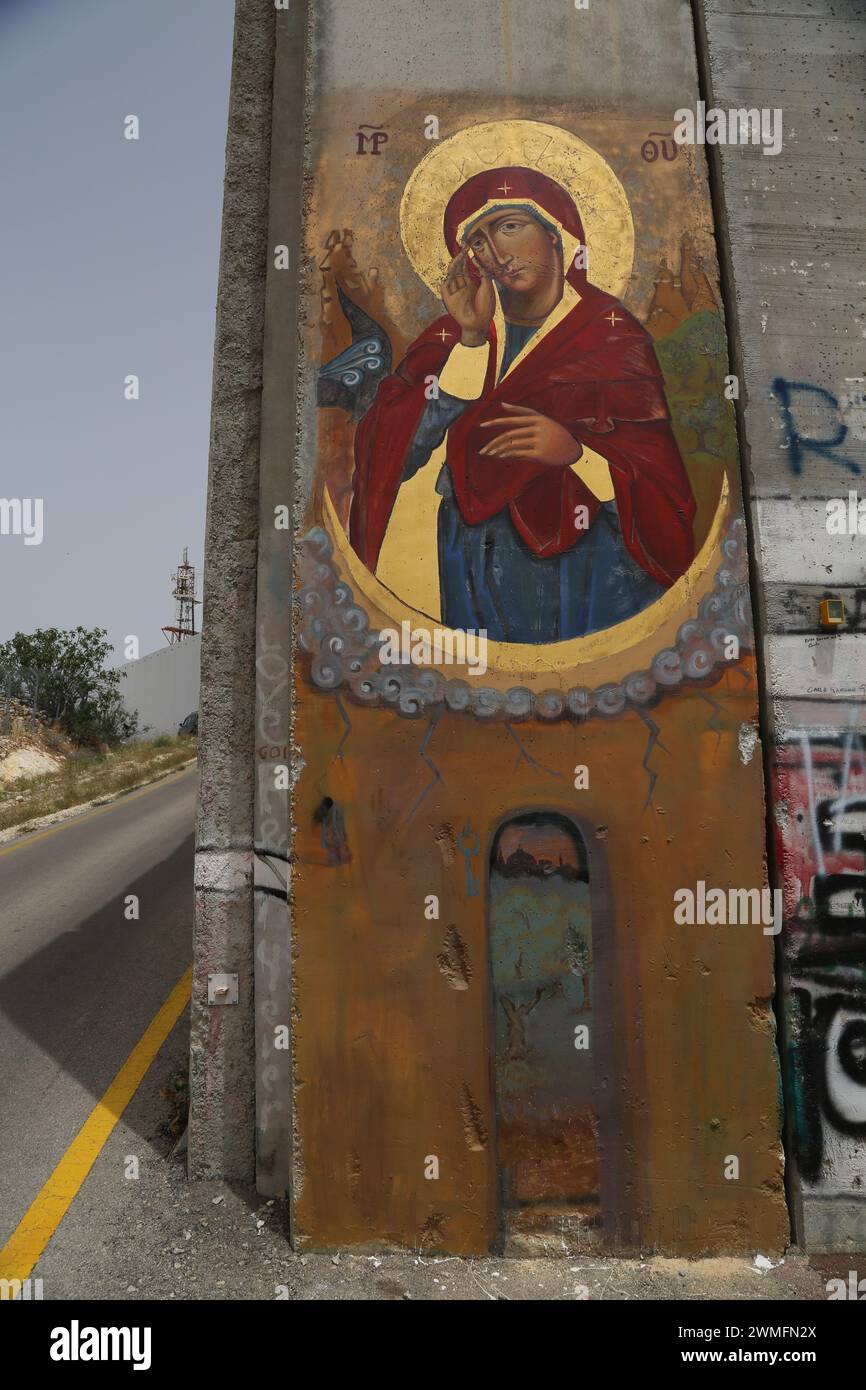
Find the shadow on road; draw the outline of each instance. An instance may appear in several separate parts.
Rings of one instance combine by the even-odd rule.
[[[0,1011],[48,1057],[98,1101],[191,961],[192,951],[194,837],[190,833],[176,850],[138,879],[125,885],[122,894],[0,979]],[[39,1125],[28,1126],[28,1108],[19,1106],[18,1144],[26,1144],[28,1132],[38,1135]],[[123,903],[130,893],[139,898],[140,920],[126,920]],[[7,1058],[5,1091],[15,1091],[9,1079],[26,1061]],[[42,1078],[44,1070],[37,1061],[35,1074]],[[29,1113],[40,1102],[34,1096]]]

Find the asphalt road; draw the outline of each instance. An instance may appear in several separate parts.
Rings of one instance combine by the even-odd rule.
[[[0,847],[0,1246],[4,1243],[192,959],[193,841],[197,771],[195,766],[107,806]],[[127,896],[138,897],[138,921],[124,916]],[[126,1181],[119,1166],[117,1182]]]

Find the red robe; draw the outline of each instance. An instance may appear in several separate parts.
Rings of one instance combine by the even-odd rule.
[[[495,383],[495,328],[490,329],[491,352],[482,396],[468,406],[448,431],[446,457],[459,510],[467,525],[483,522],[507,507],[513,525],[532,552],[539,557],[556,556],[583,542],[589,528],[575,526],[575,508],[586,506],[590,526],[601,504],[571,468],[482,456],[479,450],[491,440],[491,431],[480,428],[482,422],[500,416],[502,403],[527,406],[561,423],[574,437],[608,460],[625,546],[639,565],[662,586],[670,587],[694,559],[694,497],[670,423],[661,374],[649,334],[616,299],[584,281],[580,301],[500,383]],[[356,435],[350,542],[366,566],[374,571],[412,441],[426,404],[425,378],[441,374],[452,347],[460,341],[460,327],[447,315],[436,320],[412,344],[398,370],[381,384],[373,405],[360,422]]]

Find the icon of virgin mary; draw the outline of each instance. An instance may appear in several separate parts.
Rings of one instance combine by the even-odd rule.
[[[582,223],[573,199],[560,184],[538,170],[511,166],[478,172],[455,191],[444,209],[444,235],[451,261],[440,291],[445,311],[413,342],[395,373],[384,380],[357,430],[349,541],[364,564],[376,575],[395,532],[409,524],[402,506],[423,470],[435,471],[435,554],[438,573],[438,615],[448,627],[485,631],[492,641],[535,644],[557,642],[612,627],[650,606],[687,570],[694,557],[694,498],[670,421],[662,377],[649,334],[616,298],[589,283]]]

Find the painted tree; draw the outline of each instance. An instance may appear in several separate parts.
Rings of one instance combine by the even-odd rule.
[[[724,406],[720,394],[709,394],[700,401],[690,404],[681,414],[681,421],[695,436],[695,451],[717,458],[723,456],[712,445],[711,435],[724,437],[725,419]]]
[[[574,922],[569,921],[566,937],[568,962],[571,972],[581,980],[583,995],[582,1009],[591,1010],[590,989],[589,985],[592,956],[586,938]]]
[[[537,986],[532,999],[519,1004],[507,995],[501,995],[500,999],[506,1018],[508,1032],[506,1049],[502,1060],[509,1061],[527,1061],[528,1049],[525,1020],[542,1000],[560,997],[563,992],[562,981],[556,981],[551,984]]]

